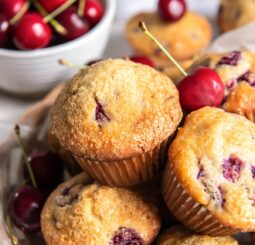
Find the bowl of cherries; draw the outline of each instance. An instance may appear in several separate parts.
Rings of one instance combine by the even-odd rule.
[[[59,82],[64,81],[73,75],[75,71],[62,66],[57,62],[61,59],[66,59],[76,63],[85,63],[102,55],[108,40],[116,8],[116,0],[0,0],[0,72],[1,76],[0,83],[0,89],[13,93],[27,95],[34,95],[45,92],[53,87]]]

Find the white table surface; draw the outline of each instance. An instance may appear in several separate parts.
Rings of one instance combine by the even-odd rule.
[[[127,42],[123,34],[123,30],[127,19],[135,13],[143,10],[148,11],[155,9],[156,3],[157,5],[157,0],[141,0],[137,1],[133,0],[116,0],[118,4],[118,9],[115,20],[114,24],[113,24],[111,36],[107,47],[105,51],[104,57],[120,57],[127,56],[133,53]],[[37,100],[27,100],[16,98],[13,96],[8,95],[0,91],[0,144],[12,128],[14,124],[21,115],[31,106],[37,102]],[[189,8],[202,14],[206,16],[213,22],[218,8],[218,0],[188,0]]]

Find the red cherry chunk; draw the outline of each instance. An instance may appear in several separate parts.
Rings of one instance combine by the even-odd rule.
[[[88,21],[93,25],[95,25],[100,21],[103,16],[104,12],[104,8],[102,4],[99,0],[87,0],[85,1],[84,12],[84,18]]]
[[[115,245],[143,245],[144,243],[143,239],[140,236],[134,229],[124,227],[120,227],[115,233],[113,238],[112,239],[112,244]]]
[[[107,115],[102,105],[98,100],[99,99],[95,99],[96,101],[97,106],[96,107],[95,114],[95,118],[97,122],[102,123],[109,122],[110,120],[110,119]]]
[[[223,166],[223,176],[228,180],[234,183],[240,178],[241,172],[244,167],[244,162],[238,158],[234,156],[231,156],[229,159],[225,160],[224,161],[222,168]]]
[[[205,106],[212,106],[216,107],[220,106],[224,98],[224,85],[221,79],[217,73],[213,70],[207,67],[200,67],[195,70],[189,75],[184,78],[177,86],[179,91],[180,97],[180,102],[184,110],[191,111],[196,110]]]
[[[90,28],[88,21],[78,16],[77,12],[77,8],[75,6],[71,6],[58,16],[57,19],[65,28],[67,30],[67,34],[63,35],[62,36],[63,39],[67,41],[69,41],[77,38],[88,32]]]
[[[29,186],[24,186],[15,192],[15,193],[11,198],[9,205],[9,211],[10,217],[14,225],[18,228],[25,232],[33,232],[39,230],[40,226],[40,214],[45,201],[45,198],[41,192]]]
[[[255,166],[251,166],[251,170],[253,179],[255,179]]]
[[[58,8],[68,0],[38,0],[39,2],[45,10],[49,13],[53,11]]]
[[[31,12],[26,14],[15,27],[14,29],[13,40],[15,44],[19,49],[26,50],[30,50],[42,48],[46,47],[50,42],[51,40],[52,33],[51,29],[48,24],[44,23],[43,18],[40,14],[35,12]]]
[[[226,65],[235,66],[239,63],[238,62],[241,58],[241,52],[239,51],[234,51],[228,55],[223,57],[218,63],[217,65]]]
[[[171,22],[175,22],[177,21],[185,14],[186,10],[186,4],[185,0],[159,0],[158,5],[158,11],[162,18],[167,21]]]
[[[146,65],[147,65],[154,68],[154,64],[153,64],[152,60],[145,56],[131,56],[129,59],[132,61],[136,63],[140,63]]]

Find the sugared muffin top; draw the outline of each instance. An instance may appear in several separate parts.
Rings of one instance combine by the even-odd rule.
[[[247,82],[250,86],[255,86],[255,55],[252,53],[244,51],[233,51],[231,52],[215,54],[208,54],[201,57],[195,62],[191,69],[194,69],[199,66],[207,66],[211,68],[216,70],[225,85],[225,95],[228,95],[229,91],[235,88],[239,82]]]
[[[52,111],[52,131],[58,138],[62,146],[73,153],[82,157],[99,160],[108,160],[123,159],[131,157],[152,149],[173,133],[182,117],[182,113],[180,105],[178,92],[172,81],[165,75],[148,66],[121,59],[114,60],[111,59],[99,62],[86,69],[79,72],[66,87],[57,99]]]
[[[158,232],[160,227],[160,220],[157,208],[151,203],[142,198],[138,193],[126,189],[101,186],[96,184],[86,185],[84,182],[85,173],[83,173],[62,184],[51,194],[42,211],[41,220],[42,231],[45,239],[48,245],[71,245],[84,244],[99,245],[103,244],[116,245],[132,244],[143,245],[151,244]]]
[[[237,28],[246,24],[254,21],[255,19],[254,10],[255,12],[255,0],[223,0],[219,1],[221,2],[219,11],[218,16],[218,25],[222,32],[224,32]]]
[[[174,226],[169,229],[165,231],[162,235],[160,235],[157,241],[156,245],[238,245],[238,242],[233,238],[229,236],[223,237],[213,237],[205,235],[201,235],[193,233],[189,230],[183,226]]]
[[[221,109],[209,107],[205,107],[192,113],[188,116],[183,127],[179,131],[169,150],[169,161],[177,178],[189,194],[198,202],[206,207],[214,217],[227,226],[235,227],[245,230],[255,230],[255,124],[241,116],[225,112]]]
[[[129,21],[126,27],[126,35],[128,40],[132,46],[136,51],[145,55],[151,55],[167,59],[164,53],[162,53],[156,45],[139,29],[138,24],[140,20],[144,21],[148,27],[148,28],[171,53],[176,59],[180,60],[187,59],[192,57],[207,46],[211,40],[212,34],[212,29],[209,23],[206,18],[202,16],[192,12],[186,12],[184,16],[179,20],[173,23],[168,22],[163,20],[158,13],[142,13],[135,16]]]

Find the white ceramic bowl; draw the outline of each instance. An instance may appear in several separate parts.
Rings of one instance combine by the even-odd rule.
[[[31,95],[45,92],[53,87],[59,82],[64,81],[72,76],[77,70],[65,67],[58,64],[58,60],[62,58],[66,59],[74,63],[81,64],[101,57],[107,43],[109,36],[116,9],[116,0],[104,0],[105,6],[105,13],[99,24],[86,34],[79,38],[61,45],[33,51],[19,51],[0,49],[0,89],[17,94]]]

